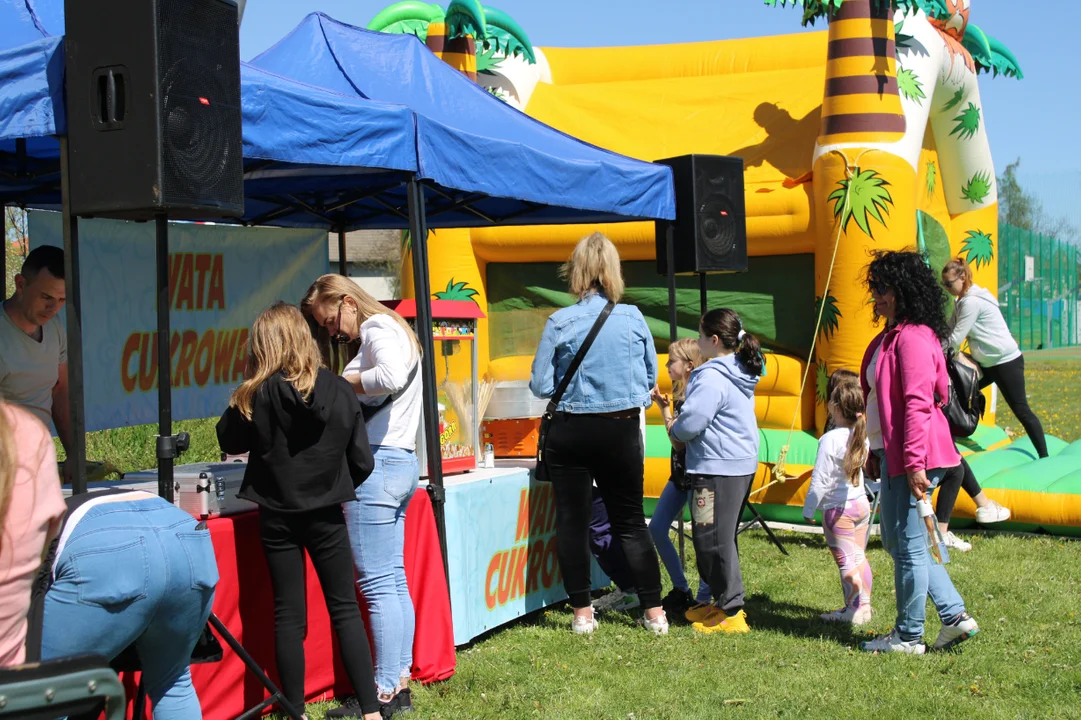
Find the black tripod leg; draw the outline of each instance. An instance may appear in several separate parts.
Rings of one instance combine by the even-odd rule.
[[[133,712],[132,716],[133,720],[144,720],[145,716],[146,693],[144,682],[140,679],[133,708]]]
[[[228,630],[215,614],[211,613],[209,617],[209,622],[217,633],[243,661],[250,671],[258,678],[260,682],[271,694],[271,698],[260,705],[260,709],[267,707],[276,700],[280,705],[283,711],[293,720],[301,720],[302,714],[287,701],[283,694],[262,670],[258,664]],[[246,713],[240,717],[247,717],[249,713]]]
[[[755,518],[743,524],[737,531],[737,536],[754,525],[760,525],[765,532],[772,543],[785,555],[790,555],[756,509],[748,502],[744,504],[750,511]]]

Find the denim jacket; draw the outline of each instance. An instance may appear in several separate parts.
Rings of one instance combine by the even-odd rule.
[[[560,411],[582,414],[604,412],[650,406],[650,391],[657,379],[657,358],[653,338],[640,311],[632,305],[616,304],[571,381],[558,407]],[[608,300],[600,293],[596,293],[569,307],[558,310],[550,316],[544,328],[532,366],[530,388],[534,395],[541,398],[551,398],[575,355]]]

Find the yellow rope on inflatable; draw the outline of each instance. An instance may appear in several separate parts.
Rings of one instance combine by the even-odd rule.
[[[786,460],[794,430],[802,411],[802,405],[807,381],[812,362],[826,304],[824,300],[828,295],[843,226],[843,222],[838,222],[828,275],[819,309],[811,345],[800,387],[799,401],[796,406],[786,443],[782,446],[772,472],[773,480],[749,494],[754,495],[776,484],[783,483],[788,479],[785,472]],[[861,151],[851,165],[840,150],[829,151],[841,156],[845,162],[846,178],[851,179],[854,171],[858,171],[858,162],[867,149]],[[847,215],[850,205],[851,182],[845,188],[842,211],[839,217],[843,220]]]

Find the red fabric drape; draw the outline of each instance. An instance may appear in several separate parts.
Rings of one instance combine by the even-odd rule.
[[[275,666],[273,604],[268,572],[259,539],[256,512],[209,521],[220,577],[215,596],[214,612],[275,683],[279,682]],[[423,488],[416,493],[407,510],[405,533],[405,567],[411,595],[415,606],[417,630],[414,645],[413,679],[425,683],[449,678],[455,671],[455,655],[449,598],[430,498]],[[306,568],[308,631],[305,643],[307,701],[318,701],[352,692],[342,664],[316,574],[309,561]],[[199,696],[205,720],[230,720],[261,701],[269,695],[240,659],[222,642],[224,656],[221,662],[192,666],[193,683]],[[125,678],[130,715],[139,675],[133,674]]]

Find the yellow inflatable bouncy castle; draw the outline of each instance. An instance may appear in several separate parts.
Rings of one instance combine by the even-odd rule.
[[[976,75],[982,72],[1021,78],[1019,64],[1002,44],[969,22],[969,0],[802,0],[804,22],[827,21],[823,32],[685,44],[570,49],[533,47],[523,29],[504,13],[469,0],[453,0],[447,8],[411,0],[387,7],[368,26],[376,31],[413,33],[492,93],[541,121],[595,145],[645,160],[695,153],[738,156],[744,159],[749,271],[707,278],[709,305],[733,307],[768,349],[767,374],[757,389],[756,408],[762,435],[760,471],[752,498],[767,519],[798,522],[819,433],[825,421],[824,394],[830,373],[841,368],[857,371],[865,348],[876,332],[862,279],[871,250],[918,247],[938,269],[954,255],[968,260],[980,285],[997,292],[997,193]],[[434,231],[430,243],[431,284],[438,299],[473,299],[486,313],[479,330],[480,371],[509,392],[524,382],[544,322],[553,310],[574,302],[556,273],[577,240],[595,229],[606,233],[620,249],[627,286],[626,302],[637,304],[651,325],[664,367],[668,333],[668,298],[665,278],[657,275],[652,222],[599,226],[498,227]],[[1011,443],[995,425],[993,395],[983,427],[962,446],[988,495],[1011,508],[1014,522],[1001,527],[1081,534],[1081,448],[1048,439],[1053,457],[1038,462],[1028,441]],[[656,497],[667,481],[669,445],[655,408],[648,413],[646,495]],[[696,335],[699,303],[697,278],[677,281],[679,336]],[[402,275],[404,293],[412,293],[407,237]],[[955,516],[972,518],[974,508],[963,495]],[[772,480],[783,447],[784,481]],[[461,59],[461,47],[475,48],[475,58]]]

